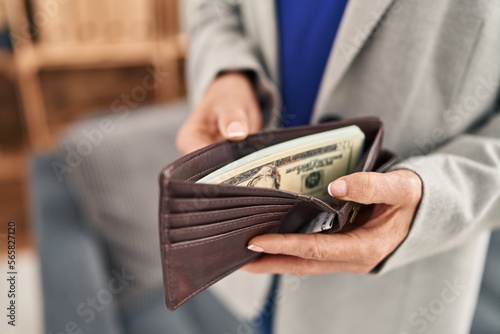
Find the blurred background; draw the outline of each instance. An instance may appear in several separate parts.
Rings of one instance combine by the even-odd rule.
[[[41,298],[35,240],[30,222],[29,165],[32,156],[53,150],[64,131],[79,119],[90,117],[97,113],[112,113],[118,110],[118,105],[130,105],[131,113],[146,105],[182,99],[186,92],[183,73],[185,53],[180,4],[176,1],[168,0],[0,0],[0,182],[1,260],[2,276],[0,304],[5,305],[4,281],[3,277],[5,262],[4,245],[7,221],[15,220],[17,224],[16,236],[18,264],[24,268],[19,270],[22,289],[21,300],[23,318],[17,329],[19,333],[33,333],[42,332]],[[148,75],[161,76],[162,84],[150,89],[144,89],[143,79]],[[8,333],[13,328],[5,328],[3,319],[0,325],[0,333]]]
[[[30,153],[44,152],[53,149],[64,130],[77,120],[99,112],[113,112],[113,101],[121,99],[124,92],[132,92],[148,73],[167,73],[165,81],[155,89],[138,91],[133,110],[142,105],[164,102],[184,97],[185,91],[183,70],[185,54],[177,1],[149,0],[49,0],[0,0],[0,212],[2,219],[15,218],[22,233],[22,246],[30,246],[26,186],[28,157]]]

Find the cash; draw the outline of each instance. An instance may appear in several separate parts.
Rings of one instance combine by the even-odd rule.
[[[240,186],[273,188],[316,197],[323,200],[330,198],[327,191],[328,184],[337,178],[352,172],[361,156],[365,135],[356,125],[342,128],[323,132],[298,138],[268,147],[250,154],[227,165],[213,172],[196,182],[201,183],[235,185]]]

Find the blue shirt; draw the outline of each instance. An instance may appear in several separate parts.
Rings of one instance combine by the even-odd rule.
[[[283,104],[282,125],[286,127],[309,124],[311,116],[329,55],[348,0],[276,0],[278,22],[281,86],[281,93]]]
[[[282,125],[286,127],[309,124],[311,116],[329,55],[348,0],[276,0],[278,20],[279,45],[280,55],[281,93],[283,102]],[[260,315],[256,329],[262,334],[268,334],[272,333],[276,293],[279,283],[278,275],[274,275],[272,284],[267,301]]]

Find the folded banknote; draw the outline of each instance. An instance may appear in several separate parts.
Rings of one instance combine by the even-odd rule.
[[[256,151],[217,170],[197,181],[198,183],[223,184],[252,187],[260,187],[273,188],[307,195],[326,200],[330,198],[327,191],[328,184],[337,178],[352,172],[361,156],[365,136],[358,126],[354,125],[297,138]]]

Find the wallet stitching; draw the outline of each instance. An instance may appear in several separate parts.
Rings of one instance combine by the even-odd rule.
[[[190,158],[185,161],[179,166],[177,166],[177,168],[190,162],[197,159],[203,158],[212,151],[219,148],[220,145],[218,145],[211,148],[199,155],[196,155]],[[211,169],[217,169],[227,164],[227,162],[225,163],[220,163],[217,167],[211,166],[213,167],[207,169],[202,172],[198,173],[197,174],[190,177],[186,180],[191,180],[197,176],[206,172],[210,170]]]
[[[168,216],[177,218],[180,216],[189,216],[189,218],[197,218],[203,216],[209,218],[217,217],[228,214],[227,211],[233,210],[236,213],[247,213],[255,211],[265,209],[258,206],[254,206],[256,207],[251,207],[242,209],[238,208],[228,209],[226,210],[220,209],[224,212],[211,213],[209,214],[205,212],[199,213],[197,212],[179,213],[164,214],[164,217],[168,219]],[[285,211],[294,204],[284,204],[282,205],[270,205],[269,204],[270,208],[264,208],[271,210],[275,209],[279,212]],[[276,206],[284,207],[286,208],[276,208]],[[262,206],[267,206],[266,204]],[[282,211],[278,210],[282,209]],[[233,218],[236,219],[237,217]]]
[[[186,179],[188,181],[190,181],[198,177],[199,176],[211,171],[218,169],[228,164],[226,163],[220,163],[220,164],[213,166],[202,171]]]
[[[244,191],[244,192],[251,193],[256,193],[260,194],[261,193],[263,189],[262,188],[244,187],[234,186],[230,186],[233,187],[237,187]],[[276,191],[280,194],[289,195],[291,199],[297,199],[300,195],[289,192],[286,192],[278,190],[274,190]],[[184,188],[190,190],[192,190],[192,184],[182,183],[175,183],[175,187]],[[211,185],[211,184],[207,186],[221,186],[219,185]],[[272,197],[263,195],[265,196],[260,195],[263,197]],[[267,190],[273,190],[271,189],[264,189]],[[208,185],[206,184],[202,184],[206,186]]]
[[[225,200],[217,199],[216,197],[216,199],[212,201],[208,204],[229,204],[238,203],[242,201],[245,201],[245,203],[251,203],[261,201],[265,200],[262,198],[240,199],[231,199]],[[192,204],[192,202],[196,202],[200,199],[177,199],[173,201],[173,204],[177,205],[184,204]],[[285,201],[294,200],[292,199],[273,198],[269,198],[265,201],[282,203],[285,205],[288,205],[288,203],[283,203]]]
[[[183,165],[189,163],[190,161],[204,157],[205,155],[218,148],[221,145],[217,145],[211,148],[199,155],[196,155],[188,159],[181,164]]]
[[[267,223],[263,223],[262,225],[247,227],[242,230],[242,231],[233,232],[229,232],[227,233],[232,233],[231,235],[227,235],[218,237],[213,238],[215,239],[201,241],[197,242],[194,242],[187,245],[169,245],[173,248],[180,249],[189,247],[194,246],[210,243],[228,238],[242,233],[245,232],[259,228],[264,227],[265,224],[268,224],[280,222],[280,220],[275,220],[277,221],[272,221]]]
[[[165,248],[163,251],[164,251],[168,254],[167,261],[167,270],[168,276],[167,274],[168,280],[168,289],[171,293],[173,290],[172,286],[171,271],[171,259],[170,261],[171,256],[170,252],[167,252]],[[170,295],[169,298],[169,299],[172,304],[173,300],[173,296]]]
[[[220,225],[214,226],[208,225],[210,226],[195,226],[180,228],[176,232],[176,229],[170,229],[171,233],[180,234],[192,233],[194,231],[203,231],[220,228]],[[230,226],[247,222],[253,219],[257,220],[267,218],[268,216],[272,216],[276,215],[277,216],[282,215],[286,212],[280,212],[278,213],[264,213],[260,216],[247,217],[242,219],[238,219],[237,221],[229,222],[221,222],[221,224],[226,224],[222,226]],[[271,223],[269,222],[263,222],[258,224],[262,224]],[[186,229],[191,228],[191,231]],[[276,220],[272,220],[274,221],[270,221],[273,222]]]
[[[174,248],[178,249],[210,243],[221,240],[259,228],[263,227],[263,225],[258,225],[260,226],[248,227],[241,231],[236,232],[229,235],[218,237],[213,239],[200,242],[195,242],[188,245],[182,245]],[[192,293],[183,299],[179,302],[174,305],[178,306],[196,294],[220,279],[222,277],[238,269],[238,268],[234,269],[231,269],[221,274]],[[169,251],[168,262],[168,272],[170,277],[170,253]],[[266,223],[264,224],[270,225],[274,223],[279,223],[279,220]],[[169,291],[172,291],[171,280],[169,280]],[[245,262],[250,259],[246,259],[238,264],[236,267]],[[173,302],[173,298],[169,297],[169,301]],[[168,245],[163,245],[168,247],[170,245],[166,244]]]

